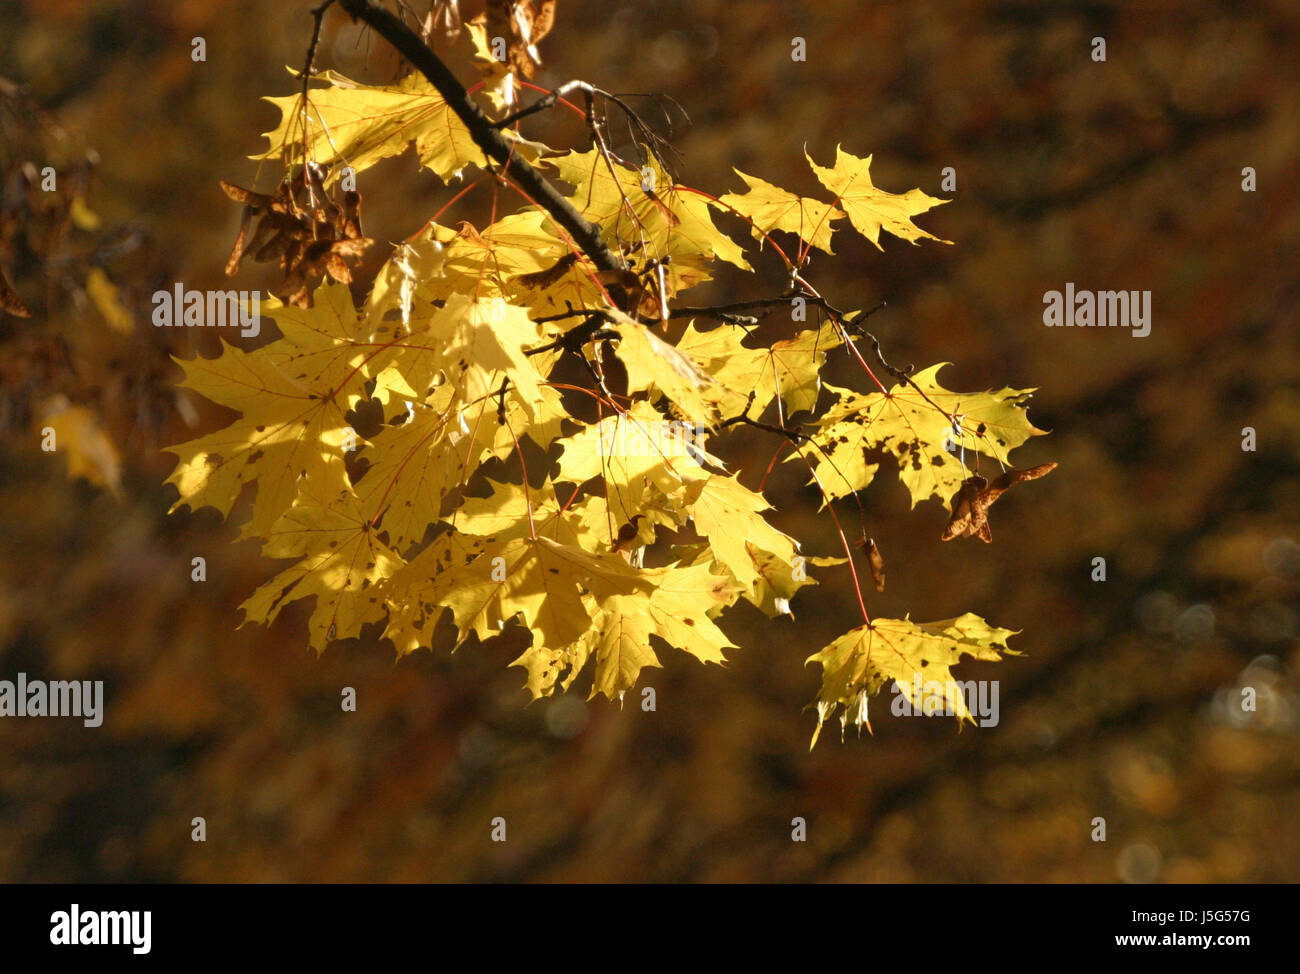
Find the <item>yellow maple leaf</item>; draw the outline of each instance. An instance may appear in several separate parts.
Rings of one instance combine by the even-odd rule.
[[[725,650],[736,647],[711,617],[735,602],[742,589],[726,576],[713,574],[708,563],[703,561],[690,565],[674,565],[656,571],[653,576],[654,589],[644,610],[652,626],[652,632],[673,647],[688,653],[703,662],[724,663]]]
[[[930,623],[916,623],[909,620],[877,619],[846,633],[806,660],[822,666],[822,686],[817,700],[818,722],[809,748],[814,747],[825,719],[839,707],[843,707],[842,722],[870,728],[865,703],[891,679],[921,713],[949,712],[959,719],[974,722],[963,697],[953,680],[951,668],[965,655],[984,660],[999,660],[1003,654],[1019,655],[1007,647],[1007,640],[1015,631],[991,626],[976,614],[967,613],[959,617]]]
[[[758,178],[732,168],[746,183],[749,189],[743,194],[729,193],[719,199],[722,204],[729,206],[750,219],[758,229],[769,233],[776,230],[789,232],[831,255],[832,222],[845,216],[844,212],[835,207],[819,201],[799,196]],[[756,231],[754,236],[762,238]]]
[[[833,193],[855,229],[880,249],[879,236],[882,230],[914,243],[923,238],[951,244],[915,226],[910,218],[949,201],[930,196],[919,189],[913,189],[901,194],[890,193],[874,186],[869,172],[872,156],[858,158],[837,146],[837,159],[834,168],[821,167],[806,154],[809,163],[820,181]]]
[[[385,606],[378,583],[392,575],[401,564],[399,556],[379,539],[351,492],[343,489],[334,496],[316,494],[285,512],[268,534],[262,553],[273,558],[298,558],[297,562],[262,585],[241,605],[247,622],[270,624],[288,603],[313,596],[317,600],[309,624],[311,644],[320,654],[331,640],[358,636],[363,625],[383,618]]]
[[[592,623],[583,601],[583,593],[591,593],[601,602],[619,595],[630,595],[648,584],[618,555],[594,553],[544,537],[489,540],[480,556],[458,573],[442,599],[452,611],[462,636],[474,631],[481,640],[497,635],[516,614],[545,646],[566,646],[581,637]]]
[[[486,166],[486,159],[462,121],[423,75],[417,71],[391,86],[371,86],[358,83],[334,71],[326,71],[312,77],[327,84],[309,89],[308,110],[302,113],[301,94],[265,98],[282,112],[280,125],[264,134],[270,147],[252,159],[278,159],[286,146],[293,147],[303,142],[302,125],[306,114],[308,154],[313,161],[332,167],[326,185],[338,180],[343,165],[359,172],[388,157],[400,154],[414,141],[419,161],[445,182],[460,176],[467,165]],[[506,129],[501,135],[512,141],[516,153],[534,163],[545,147],[529,141]]]
[[[708,539],[712,549],[712,556],[719,565],[728,570],[745,591],[752,591],[760,578],[759,567],[751,550],[768,553],[790,564],[797,552],[797,542],[770,525],[760,513],[771,507],[762,495],[743,486],[735,476],[710,475],[708,479],[690,488],[686,506],[691,513],[697,533]]]
[[[379,522],[394,546],[400,549],[423,538],[428,527],[440,520],[444,498],[453,488],[463,484],[484,459],[485,436],[495,433],[496,417],[468,426],[459,414],[422,409],[409,421],[398,427],[385,430],[362,454],[369,464],[355,488],[365,511]],[[476,427],[480,436],[472,435]]]
[[[814,329],[803,330],[790,339],[780,339],[758,348],[744,347],[738,329],[724,325],[706,332],[697,331],[693,320],[675,348],[690,355],[714,381],[713,393],[722,404],[722,411],[731,416],[749,407],[751,417],[758,417],[777,396],[781,398],[783,416],[815,408],[821,388],[820,371],[828,351],[842,344],[838,331],[829,321]]]
[[[840,399],[821,417],[814,441],[818,448],[804,451],[815,466],[829,498],[842,497],[868,486],[879,465],[865,462],[867,451],[881,450],[895,456],[901,479],[910,492],[913,507],[931,496],[939,498],[946,508],[968,474],[961,462],[961,452],[980,453],[1005,465],[1011,450],[1043,432],[1029,422],[1025,405],[1034,389],[1010,389],[972,393],[951,392],[938,385],[937,374],[947,363],[939,363],[912,376],[913,384],[897,384],[887,393],[862,394],[827,385]],[[954,414],[960,428],[953,428]]]
[[[380,592],[388,609],[388,624],[383,635],[393,642],[401,656],[423,647],[431,649],[435,624],[448,611],[444,597],[465,569],[480,556],[493,539],[466,535],[454,530],[447,530],[439,535],[415,557],[395,570],[388,579],[380,583]]]
[[[735,646],[709,617],[736,600],[740,589],[725,577],[712,574],[706,562],[688,566],[674,565],[644,573],[641,579],[653,589],[598,600],[585,596],[591,627],[570,645],[559,650],[537,642],[511,663],[528,671],[527,688],[535,699],[552,694],[558,688],[567,690],[589,662],[594,660],[594,673],[589,699],[599,694],[620,702],[626,691],[635,685],[643,668],[661,666],[651,643],[652,636],[705,662],[724,663],[724,651]]]
[[[640,251],[639,262],[652,258],[672,257],[666,269],[669,277],[669,296],[709,277],[709,260],[720,259],[744,270],[751,270],[739,245],[715,226],[707,199],[681,190],[649,152],[646,165],[638,170],[615,162],[612,172],[597,148],[584,152],[572,152],[546,160],[566,182],[578,187],[569,199],[584,217],[601,226],[609,238]]]
[[[615,597],[606,602],[595,641],[595,671],[589,699],[601,693],[610,699],[621,700],[625,692],[635,684],[643,667],[661,667],[649,640],[654,628],[644,609],[645,596],[634,599]]]
[[[620,524],[643,512],[648,491],[655,488],[664,497],[678,496],[687,483],[703,479],[709,475],[702,463],[720,466],[720,462],[697,446],[686,441],[681,429],[668,421],[647,402],[638,400],[628,411],[610,416],[598,423],[586,425],[576,433],[562,440],[563,450],[554,479],[580,485],[596,477],[604,481],[611,512]]]
[[[715,396],[709,397],[710,389],[717,381],[700,369],[691,358],[659,337],[643,325],[628,320],[615,323],[612,327],[619,335],[616,353],[627,369],[629,391],[644,391],[654,388],[666,395],[682,418],[694,423],[712,426],[719,420]]]
[[[294,501],[301,484],[325,496],[348,486],[343,453],[362,445],[345,416],[365,392],[365,384],[391,351],[368,341],[343,284],[319,287],[312,308],[302,309],[273,302],[268,312],[278,322],[284,337],[256,351],[246,352],[223,342],[223,354],[215,359],[176,360],[186,373],[182,384],[221,405],[240,411],[242,417],[220,431],[165,449],[178,457],[177,467],[168,479],[180,493],[172,508],[212,506],[226,516],[245,484],[258,483],[252,518],[241,535],[264,537]]]

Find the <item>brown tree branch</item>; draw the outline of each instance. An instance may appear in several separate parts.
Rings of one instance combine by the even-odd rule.
[[[605,245],[599,227],[584,218],[545,178],[540,171],[514,153],[512,145],[471,99],[457,78],[428,46],[394,14],[370,0],[337,0],[351,16],[372,28],[423,74],[467,127],[480,150],[497,164],[569,234],[590,260],[601,270],[624,270],[626,263]]]

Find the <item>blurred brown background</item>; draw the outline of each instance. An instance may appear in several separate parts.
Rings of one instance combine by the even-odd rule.
[[[74,720],[0,720],[0,880],[367,881],[463,880],[1217,882],[1300,881],[1300,622],[1300,412],[1296,256],[1300,238],[1300,7],[1292,2],[929,2],[561,0],[539,84],[582,78],[617,92],[667,94],[689,111],[690,125],[670,110],[682,181],[719,194],[741,187],[731,164],[798,192],[818,190],[801,153],[828,164],[837,145],[874,159],[878,185],[940,193],[940,170],[956,169],[954,201],[917,220],[955,247],[886,240],[883,254],[845,232],[810,277],[840,307],[889,306],[872,320],[893,363],[951,361],[950,388],[1038,387],[1029,416],[1051,432],[1016,454],[1020,466],[1058,459],[1058,471],[995,508],[993,545],[937,540],[946,516],[934,502],[912,511],[896,478],[881,478],[863,496],[890,578],[872,613],[938,620],[970,610],[1021,632],[1006,663],[959,667],[959,677],[1001,680],[1001,724],[957,733],[954,721],[890,717],[883,697],[873,706],[874,737],[839,742],[835,727],[808,753],[817,671],[802,660],[856,621],[847,575],[827,568],[778,623],[741,604],[723,622],[741,649],[724,669],[671,654],[642,680],[658,690],[656,714],[574,696],[528,705],[510,645],[395,659],[388,646],[343,644],[314,659],[299,602],[270,629],[239,629],[237,606],[274,567],[210,510],[168,517],[167,445],[193,436],[176,404],[167,354],[194,355],[194,335],[152,329],[147,296],[158,286],[218,287],[239,220],[217,179],[249,185],[277,112],[259,98],[290,93],[310,35],[309,3],[260,0],[19,0],[0,6],[0,71],[56,116],[67,138],[33,132],[6,157],[99,153],[86,201],[105,222],[89,251],[74,238],[6,270],[37,316],[0,319],[6,425],[0,455],[0,676],[106,680],[106,721],[93,731]],[[68,477],[62,460],[39,452],[30,400],[54,390],[93,408],[124,455],[122,499]],[[400,241],[451,195],[405,155],[360,176],[368,236]],[[1070,280],[1080,288],[1152,290],[1152,334],[1043,327],[1042,294]],[[331,10],[316,63],[374,83],[393,77],[388,52]],[[831,527],[793,469],[775,480],[779,524],[817,553],[835,553]],[[120,285],[137,321],[131,336],[109,332],[77,283],[89,261]],[[525,132],[559,146],[583,137],[575,121],[528,121]],[[233,287],[270,287],[268,267],[248,264]],[[1243,683],[1260,690],[1258,713],[1233,712]],[[357,688],[359,712],[339,712],[342,686]],[[724,279],[700,300],[745,297]],[[489,842],[492,817],[508,819],[509,842]],[[193,556],[208,558],[208,582],[189,581]],[[190,842],[191,817],[207,818],[208,842]],[[808,819],[808,842],[791,842],[792,817]],[[1093,557],[1107,558],[1108,581],[1089,580]],[[191,37],[207,40],[207,62],[190,61]],[[1090,60],[1092,37],[1107,38],[1107,62]],[[808,62],[791,62],[793,37],[807,39]],[[1107,819],[1107,842],[1089,841],[1095,816]],[[1245,166],[1258,171],[1258,192],[1241,191]],[[1258,451],[1242,452],[1244,426],[1257,429]],[[205,430],[222,419],[194,402]],[[841,363],[827,377],[859,383]],[[773,449],[759,435],[751,460]]]

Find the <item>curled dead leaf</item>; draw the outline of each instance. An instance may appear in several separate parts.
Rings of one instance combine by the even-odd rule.
[[[557,0],[488,0],[486,8],[486,24],[489,38],[502,38],[507,46],[506,60],[515,76],[525,80],[531,80],[542,61],[535,45],[549,34],[554,24]]]
[[[990,484],[985,478],[977,474],[965,480],[953,499],[951,516],[940,539],[946,541],[959,537],[978,537],[986,543],[991,542],[991,534],[987,514],[988,510],[1006,490],[1017,483],[1040,478],[1056,468],[1057,463],[1052,462],[1021,470],[1008,469]]]
[[[885,585],[885,569],[883,557],[873,537],[858,542],[858,547],[863,550],[867,558],[873,581],[878,592],[883,592]]]

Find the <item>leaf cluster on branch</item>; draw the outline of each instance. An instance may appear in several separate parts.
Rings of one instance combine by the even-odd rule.
[[[772,618],[786,614],[813,566],[846,566],[863,622],[809,659],[823,668],[817,727],[838,710],[843,724],[867,725],[867,699],[892,679],[910,696],[916,672],[944,681],[960,658],[999,659],[1011,634],[971,614],[933,624],[870,617],[857,574],[863,555],[879,588],[884,561],[867,531],[858,496],[885,463],[894,463],[913,500],[959,501],[978,455],[1005,468],[1011,451],[1039,432],[1025,416],[1026,389],[955,393],[938,384],[939,364],[919,372],[888,366],[862,312],[839,311],[803,275],[810,247],[828,252],[843,223],[879,247],[882,231],[912,242],[935,238],[911,221],[942,201],[915,189],[899,195],[875,187],[867,158],[839,149],[833,168],[809,162],[827,197],[810,200],[743,173],[747,191],[718,197],[678,182],[649,133],[636,160],[620,158],[605,135],[610,111],[628,114],[636,132],[645,128],[623,100],[576,81],[514,112],[503,91],[534,89],[516,48],[505,66],[491,57],[491,21],[463,25],[482,83],[473,96],[400,18],[368,0],[339,0],[342,8],[377,31],[417,68],[396,84],[371,86],[307,66],[300,95],[272,99],[283,115],[262,158],[283,160],[286,187],[324,177],[319,194],[348,166],[356,174],[408,148],[445,183],[472,180],[390,257],[359,307],[340,275],[317,288],[308,307],[269,301],[281,338],[251,353],[229,345],[219,358],[183,361],[186,386],[241,414],[225,429],[174,447],[176,507],[231,509],[245,485],[257,485],[244,536],[263,539],[265,555],[292,561],[245,602],[246,621],[269,624],[293,601],[315,597],[309,636],[318,652],[333,640],[380,634],[402,654],[433,645],[438,624],[450,625],[457,645],[523,625],[533,640],[516,661],[534,698],[569,689],[588,672],[591,692],[620,700],[666,647],[718,664],[736,648],[722,626],[728,608],[745,599]],[[844,557],[814,556],[768,520],[767,475],[779,458],[805,466],[840,534]],[[732,220],[780,258],[785,271],[772,296],[720,307],[694,306],[682,297],[726,265],[755,278],[753,254],[719,227]],[[587,120],[590,145],[561,151],[522,137],[519,119],[564,104]],[[777,449],[766,468],[729,470],[715,454],[714,441],[743,432]],[[472,191],[492,194],[494,219],[486,225],[447,221],[446,212]],[[819,378],[830,355],[857,363],[869,390],[834,387]],[[756,343],[749,326],[780,312],[791,320],[787,338]],[[857,506],[862,540],[851,544],[833,502],[849,497]],[[791,254],[771,235],[793,235]]]

